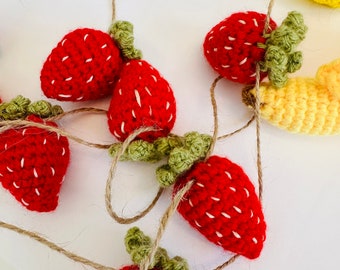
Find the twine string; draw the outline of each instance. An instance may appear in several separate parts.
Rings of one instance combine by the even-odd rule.
[[[59,253],[64,255],[70,259],[76,262],[92,267],[93,269],[102,270],[116,270],[115,268],[109,267],[95,262],[84,257],[79,256],[73,253],[68,251],[52,242],[44,238],[33,232],[25,230],[14,225],[10,224],[0,221],[0,227],[13,231],[19,234],[27,236],[55,251]]]
[[[164,189],[160,187],[157,194],[153,200],[147,208],[137,215],[130,218],[125,218],[121,217],[113,210],[112,203],[112,188],[113,180],[115,176],[119,160],[133,140],[137,138],[141,134],[145,132],[155,131],[159,130],[153,127],[152,127],[141,127],[130,134],[127,138],[123,143],[118,151],[114,157],[112,161],[109,173],[106,184],[105,193],[105,203],[108,214],[116,221],[121,224],[130,224],[137,221],[151,211],[151,209],[155,206],[157,202],[164,190]]]

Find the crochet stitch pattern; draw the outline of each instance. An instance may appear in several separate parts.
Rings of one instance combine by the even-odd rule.
[[[123,141],[127,138],[130,133],[139,128],[145,126],[155,127],[159,131],[141,133],[138,137],[147,141],[152,141],[157,138],[167,136],[173,127],[176,119],[176,103],[175,98],[168,82],[161,76],[157,70],[144,60],[131,60],[124,65],[121,72],[119,81],[117,83],[114,90],[108,112],[108,123],[110,131],[118,140]]]
[[[55,48],[52,51],[45,62],[41,71],[41,87],[44,93],[48,97],[63,101],[81,101],[97,99],[110,95],[117,80],[122,63],[120,52],[115,43],[108,34],[98,30],[86,28],[82,29],[77,29],[65,35]]]
[[[0,180],[4,188],[8,190],[23,206],[32,211],[45,212],[53,211],[57,207],[58,203],[59,192],[69,163],[70,157],[69,145],[67,138],[40,128],[32,127],[24,127],[16,129],[10,129],[3,132],[0,137],[0,148],[2,152],[2,157],[0,163]],[[28,120],[56,127],[55,123],[49,121],[45,122],[37,116],[31,115]]]
[[[244,256],[250,259],[256,258],[260,255],[265,237],[266,225],[262,211],[260,202],[257,196],[253,185],[241,167],[225,158],[217,156],[211,156],[204,162],[200,162],[193,166],[191,170],[183,176],[179,178],[175,184],[174,193],[182,186],[191,180],[195,180],[194,184],[190,190],[185,194],[184,199],[179,203],[178,211],[189,223],[209,240],[225,249]]]
[[[298,77],[289,79],[286,86],[278,89],[267,83],[261,83],[260,90],[261,107],[260,109],[261,117],[277,127],[281,128],[294,133],[301,133],[313,135],[331,135],[340,133],[340,101],[339,97],[340,87],[340,59],[338,59],[320,67],[315,78],[308,78]],[[253,89],[245,88],[243,92],[243,102],[249,106],[253,106],[255,93]]]

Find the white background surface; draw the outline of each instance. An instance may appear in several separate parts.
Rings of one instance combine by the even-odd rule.
[[[240,258],[227,269],[243,270],[254,269],[299,270],[337,269],[339,264],[340,218],[340,136],[314,137],[288,134],[263,122],[262,129],[264,188],[263,208],[268,226],[267,237],[262,254],[259,259],[252,261]],[[202,44],[205,34],[217,23],[234,12],[251,10],[266,13],[267,1],[197,0],[129,0],[117,1],[117,18],[131,21],[135,26],[136,46],[143,51],[145,59],[154,65],[171,84],[177,99],[178,115],[174,133],[181,134],[194,130],[207,133],[212,133],[212,111],[209,98],[209,87],[216,75],[205,61],[202,52]],[[69,250],[106,265],[117,267],[131,263],[123,243],[125,232],[133,225],[118,225],[106,213],[104,202],[104,188],[111,160],[104,150],[91,149],[71,142],[72,160],[60,196],[59,207],[53,213],[41,214],[27,211],[4,189],[0,187],[0,219],[38,233]],[[0,95],[6,101],[20,93],[34,100],[44,98],[40,88],[39,74],[43,62],[50,51],[67,32],[79,27],[89,27],[106,31],[110,23],[111,9],[109,0],[0,0]],[[309,30],[306,40],[301,45],[305,58],[303,67],[297,74],[304,76],[313,76],[318,66],[340,56],[340,11],[320,6],[307,0],[277,0],[271,17],[279,24],[290,10],[297,10],[303,13]],[[12,232],[0,228],[0,268],[4,270],[63,270],[91,269],[72,261],[32,240]],[[176,214],[172,219],[161,243],[171,254],[186,257],[192,270],[211,270],[229,258],[232,254],[212,245],[192,229]],[[153,173],[155,166],[140,164],[120,163],[113,191],[114,207],[117,212],[128,216],[138,211],[152,199],[157,189]],[[217,86],[220,121],[220,135],[229,132],[243,125],[252,114],[240,101],[241,85],[224,81]],[[215,154],[226,156],[243,167],[256,185],[255,129],[253,125],[245,131],[216,145]],[[96,142],[109,143],[115,141],[107,129],[105,115],[86,116],[68,118],[62,122],[62,127],[83,138]],[[149,215],[135,224],[152,237],[156,234],[159,219],[171,199],[169,190]],[[107,108],[109,99],[81,104],[66,103],[62,105],[67,109],[83,106],[93,106]]]

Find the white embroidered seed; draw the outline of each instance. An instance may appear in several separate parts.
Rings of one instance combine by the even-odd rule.
[[[170,102],[167,101],[166,104],[166,109],[167,111],[170,107]]]
[[[218,51],[218,48],[213,48],[213,51],[216,52]]]
[[[235,80],[239,78],[235,76],[234,76],[230,77]]]
[[[0,173],[0,177],[3,177],[3,174]]]
[[[194,221],[195,223],[198,227],[202,227],[196,220]]]
[[[228,214],[224,212],[222,212],[221,215],[229,219],[232,217]]]
[[[255,26],[258,27],[259,26],[257,21],[254,17],[253,21]]]
[[[252,210],[250,210],[250,217],[251,219],[254,215]]]
[[[231,181],[232,179],[232,178],[231,174],[227,171],[225,171],[225,173],[228,177]]]
[[[215,37],[211,36],[207,39],[210,41]]]
[[[5,142],[4,149],[7,150],[8,146],[7,142],[6,144]]]
[[[243,20],[239,20],[238,22],[244,25],[247,23]]]
[[[214,219],[216,217],[208,212],[204,213],[211,219]]]
[[[236,231],[232,231],[233,235],[237,238],[240,239],[241,238],[240,233],[239,235]]]
[[[65,56],[62,58],[62,62],[66,61],[69,57],[70,56]]]
[[[148,87],[143,88],[145,89],[145,91],[150,95],[148,96],[152,96],[152,95],[149,89],[148,88]]]
[[[216,202],[220,201],[220,198],[214,197],[212,195],[211,199],[214,201],[218,201]]]
[[[233,206],[234,210],[239,213],[241,214],[242,212],[243,211],[239,208],[235,206]]]
[[[122,94],[122,89],[120,89],[118,90],[120,97]]]
[[[64,39],[63,41],[62,39],[61,45],[64,46],[64,45],[67,40],[68,39]]]
[[[229,36],[228,35],[228,39],[231,41],[237,40],[236,39],[236,38]]]
[[[22,134],[24,136],[25,136],[27,129],[23,129]]]
[[[246,63],[247,61],[247,57],[246,57],[241,61],[240,60],[239,65],[242,65]]]
[[[141,67],[143,65],[142,62],[143,61],[138,61],[138,63]]]
[[[233,48],[229,46],[224,46],[224,49],[228,50],[232,50]]]
[[[244,189],[246,193],[248,199],[250,195],[250,194],[248,190],[245,188]]]
[[[214,233],[220,238],[224,237],[222,236],[224,235],[217,231]]]
[[[220,27],[219,30],[220,31],[224,29],[225,28],[227,27],[223,25],[223,26]]]
[[[30,204],[28,203],[22,198],[21,201],[25,206],[28,206]]]
[[[136,117],[135,112],[136,111],[132,110],[132,115],[135,119]]]
[[[35,188],[35,194],[36,192],[37,196],[40,196],[40,192],[39,192],[38,188]]]
[[[198,182],[197,181],[196,185],[203,188],[205,187],[202,183]]]
[[[69,77],[64,80],[66,81],[70,81],[74,78],[71,77]]]
[[[173,114],[171,114],[168,120],[168,122],[172,122],[171,121],[173,118]]]
[[[70,94],[58,94],[59,97],[64,98],[69,98],[73,96]]]
[[[93,58],[89,58],[84,61],[87,63],[92,62]]]
[[[152,108],[150,104],[149,107],[149,115],[152,116]]]
[[[94,76],[95,75],[91,75],[91,77],[85,82],[88,83],[89,83],[93,80]]]
[[[78,101],[79,101],[83,99],[84,97],[85,96],[81,96],[75,99]]]
[[[231,66],[229,65],[225,64],[227,65],[221,65],[222,68],[229,68]]]
[[[258,241],[255,237],[251,239],[253,240],[252,241],[256,244],[258,243]]]
[[[52,174],[52,176],[55,176],[55,170],[52,166],[50,167]]]
[[[17,189],[21,188],[20,187],[16,182],[13,182],[13,186]]]
[[[21,163],[21,168],[24,168],[24,158],[22,156],[21,160],[20,165]]]
[[[66,152],[65,148],[63,146],[62,151],[62,156],[64,156]]]
[[[193,204],[190,198],[189,201],[188,201],[190,206],[193,207],[195,206]]]
[[[103,49],[107,47],[107,44],[105,44],[100,47]]]
[[[7,165],[7,170],[11,173],[14,171],[9,167]]]
[[[252,74],[251,73],[250,77],[255,77],[256,76],[256,72]]]
[[[156,83],[157,83],[157,77],[155,75],[151,75],[151,76]]]
[[[52,80],[51,83],[51,85],[54,85],[55,81],[56,80]]]
[[[259,217],[257,217],[257,224],[260,224],[260,220],[261,221]]]
[[[118,138],[122,137],[115,131],[114,130],[114,135]]]
[[[43,145],[46,145],[47,141],[47,140],[48,139],[44,138]]]
[[[137,89],[134,90],[136,100],[139,106],[141,107],[142,105],[141,104],[141,100],[140,95]]]
[[[35,168],[33,168],[33,173],[35,178],[38,178],[39,176]]]
[[[87,38],[88,38],[89,34],[85,34],[84,39],[85,42]]]
[[[245,42],[244,45],[248,45],[249,46],[253,44],[249,42]]]
[[[106,61],[109,61],[112,57],[110,54],[106,59]]]
[[[230,187],[228,188],[234,192],[236,192],[236,188],[234,187]]]
[[[124,135],[125,133],[125,124],[124,120],[121,124],[121,131]]]

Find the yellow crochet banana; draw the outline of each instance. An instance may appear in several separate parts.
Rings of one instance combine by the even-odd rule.
[[[336,60],[324,65],[319,68],[315,78],[306,78],[298,77],[289,79],[286,85],[281,88],[276,88],[268,83],[262,83],[260,86],[260,98],[261,102],[260,111],[261,117],[276,126],[294,133],[301,133],[315,135],[325,135],[340,134],[340,58]],[[247,105],[253,107],[256,94],[254,87],[244,89],[242,94],[243,102]]]
[[[315,2],[322,4],[327,5],[334,8],[340,7],[340,0],[312,0]]]

